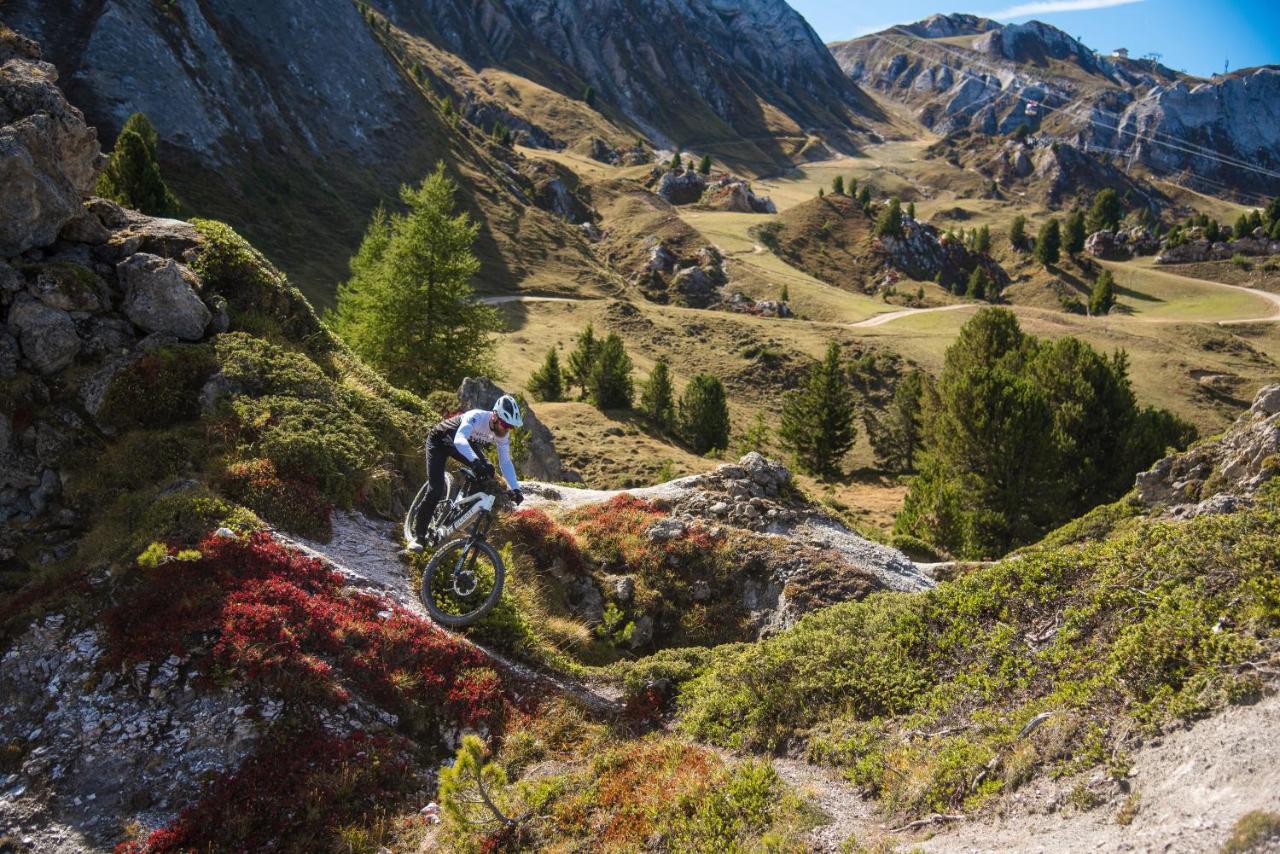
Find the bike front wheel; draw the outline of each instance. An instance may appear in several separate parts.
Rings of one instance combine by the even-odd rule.
[[[420,598],[434,621],[450,628],[463,627],[483,617],[496,605],[501,595],[506,570],[499,554],[490,544],[482,540],[456,539],[444,544],[432,557],[424,571]]]

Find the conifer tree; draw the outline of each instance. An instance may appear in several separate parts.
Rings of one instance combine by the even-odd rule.
[[[392,383],[423,395],[435,390],[456,387],[465,376],[493,371],[491,334],[504,327],[495,308],[476,302],[470,282],[480,265],[471,249],[479,229],[465,213],[453,214],[454,185],[441,165],[417,187],[401,187],[401,198],[408,209],[405,214],[388,215],[379,208],[350,264],[352,277],[338,288],[337,303],[329,321],[356,353],[383,372]]]
[[[588,379],[588,397],[598,409],[629,409],[632,402],[633,388],[631,376],[632,364],[626,353],[622,340],[616,333],[610,333],[600,346],[599,352]]]
[[[552,347],[548,351],[541,367],[531,375],[527,387],[530,394],[536,400],[544,402],[556,402],[563,399],[563,377],[556,348]]]
[[[907,217],[915,221],[916,215],[916,210],[914,202],[910,202],[907,207],[906,214]]]
[[[1233,232],[1234,239],[1238,240],[1247,236],[1251,231],[1249,215],[1245,213],[1241,213],[1235,224]]]
[[[1063,247],[1069,256],[1076,256],[1084,250],[1086,237],[1085,230],[1085,221],[1083,212],[1077,209],[1070,214],[1066,221],[1063,236]]]
[[[1216,243],[1220,239],[1221,233],[1221,229],[1219,224],[1216,220],[1210,219],[1204,227],[1204,233],[1205,239],[1212,243]]]
[[[709,175],[712,167],[712,157],[708,154],[704,154],[699,164],[697,171],[704,176]]]
[[[1098,276],[1092,289],[1088,306],[1090,315],[1096,316],[1108,314],[1115,302],[1114,289],[1114,282],[1112,273],[1104,268]]]
[[[788,285],[784,283],[781,290],[779,297],[779,301],[785,303],[789,303],[789,290]]]
[[[582,95],[582,100],[589,106],[594,107],[595,103],[595,89],[589,84],[584,87]]]
[[[859,189],[857,177],[851,177],[846,182],[846,188],[848,195],[852,198],[856,197]]]
[[[1061,241],[1060,225],[1056,218],[1051,218],[1041,228],[1038,235],[1036,245],[1036,257],[1046,268],[1057,263],[1060,257]]]
[[[1016,215],[1011,223],[1009,234],[1010,242],[1014,248],[1021,251],[1026,248],[1027,239],[1025,230],[1026,226],[1026,218],[1022,215]]]
[[[977,232],[974,244],[974,251],[981,254],[985,254],[989,252],[991,247],[991,237],[989,225],[983,225]]]
[[[876,231],[876,236],[902,237],[902,213],[899,199],[896,196],[892,198],[877,222]]]
[[[832,189],[835,194],[839,195],[843,195],[845,187],[843,176],[837,175],[832,179]]]
[[[168,216],[177,213],[177,201],[162,179],[157,159],[158,134],[144,113],[134,113],[125,122],[106,167],[98,179],[96,194],[152,216]]]
[[[856,427],[854,422],[855,394],[842,365],[839,345],[832,341],[822,362],[812,368],[804,386],[786,396],[783,405],[779,435],[784,447],[792,453],[800,467],[821,477],[830,477],[839,473],[841,461],[856,440]]]
[[[640,410],[656,427],[665,432],[673,432],[676,426],[676,417],[673,388],[668,365],[664,359],[659,359],[655,364],[642,389],[640,403]]]
[[[588,384],[591,373],[599,354],[600,342],[595,338],[592,325],[589,323],[577,336],[575,349],[569,354],[566,375],[567,382],[576,385],[581,389],[579,399],[585,399],[588,394]]]
[[[966,293],[968,297],[978,300],[983,300],[987,298],[988,278],[984,269],[980,266],[975,266],[968,279]]]
[[[867,185],[863,185],[858,191],[857,201],[864,212],[869,210],[871,203],[872,195],[871,190]]]
[[[698,454],[705,454],[713,450],[727,449],[729,432],[729,418],[724,387],[719,378],[711,374],[698,374],[691,378],[682,395],[679,404],[679,426],[682,439]]]
[[[896,382],[892,399],[884,408],[876,412],[869,425],[869,438],[879,467],[892,472],[909,472],[914,470],[916,458],[920,448],[923,422],[927,375],[919,369],[912,369]]]
[[[673,170],[678,170],[682,168],[682,161],[680,152],[678,151],[674,153],[670,162],[670,168]]]
[[[1092,233],[1102,230],[1116,231],[1124,215],[1124,208],[1119,196],[1112,188],[1104,188],[1097,193],[1086,219],[1087,230]]]

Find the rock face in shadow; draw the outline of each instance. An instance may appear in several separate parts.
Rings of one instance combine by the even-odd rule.
[[[91,190],[104,161],[94,128],[87,126],[80,111],[69,104],[58,87],[56,69],[40,60],[39,50],[31,41],[9,34],[0,36],[0,189],[0,256],[19,254],[31,248],[52,243],[64,226],[80,214],[83,200]]]

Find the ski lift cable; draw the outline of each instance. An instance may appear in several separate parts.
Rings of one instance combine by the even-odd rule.
[[[1089,124],[1114,132],[1121,136],[1130,135],[1137,141],[1143,141],[1207,159],[1225,165],[1273,178],[1280,178],[1280,173],[1226,156],[1199,145],[1181,140],[1159,131],[1148,130],[1145,135],[1140,135],[1135,131],[1125,129],[1117,125],[1110,125],[1097,118],[1078,112],[1085,109],[1084,103],[1069,106],[1057,107],[1042,105],[1047,111],[1061,113],[1067,116],[1074,116]],[[934,45],[940,50],[957,59],[963,59],[971,64],[991,71],[993,67],[976,60],[953,53],[945,46]],[[899,48],[931,61],[936,61],[911,47],[900,43],[886,36],[885,40]],[[985,79],[963,68],[956,68],[957,72],[979,80]],[[1011,90],[1004,90],[1020,101],[1031,102],[1029,98]],[[1041,81],[1035,81],[1046,90],[1050,89],[1049,85]]]

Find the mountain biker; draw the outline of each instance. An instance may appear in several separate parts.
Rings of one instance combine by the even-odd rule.
[[[428,480],[428,490],[413,521],[413,538],[406,544],[409,551],[422,552],[424,536],[433,547],[438,542],[438,534],[429,528],[437,505],[444,492],[444,470],[446,461],[451,457],[468,466],[477,478],[484,480],[494,477],[494,469],[484,455],[476,451],[473,445],[496,445],[500,469],[510,488],[507,495],[515,504],[521,504],[523,497],[510,453],[509,432],[523,425],[523,418],[518,403],[512,395],[501,395],[491,410],[473,409],[448,417],[430,429],[426,442],[426,464]]]

